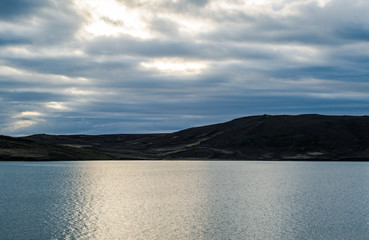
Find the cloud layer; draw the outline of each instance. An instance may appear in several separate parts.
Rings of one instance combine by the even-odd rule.
[[[263,114],[292,114],[309,113],[366,115],[369,104],[369,17],[369,2],[362,0],[203,0],[182,1],[178,0],[103,0],[42,0],[38,1],[22,0],[0,2],[0,134],[11,135],[25,135],[37,133],[67,134],[74,133],[96,134],[113,133],[169,132],[189,127],[219,122],[246,115]]]

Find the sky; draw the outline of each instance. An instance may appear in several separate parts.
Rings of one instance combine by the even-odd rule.
[[[0,0],[0,135],[21,136],[40,133],[55,134],[93,134],[170,132],[192,127],[222,122],[245,116],[265,114],[298,114],[313,113],[333,115],[369,115],[369,1],[363,0],[139,0]]]

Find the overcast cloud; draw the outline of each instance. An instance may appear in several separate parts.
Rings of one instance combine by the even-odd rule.
[[[61,134],[84,133],[84,134],[169,132],[190,127],[225,121],[238,117],[260,114],[299,114],[303,113],[369,115],[369,2],[365,0],[297,0],[127,0],[1,0],[0,8],[0,134],[18,136],[38,133]]]

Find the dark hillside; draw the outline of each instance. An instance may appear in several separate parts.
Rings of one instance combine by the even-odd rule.
[[[168,134],[128,134],[106,135],[36,135],[20,138],[1,137],[0,154],[1,159],[14,159],[24,156],[20,153],[27,153],[27,159],[53,160],[58,159],[68,160],[75,159],[206,159],[268,160],[369,160],[369,116],[327,116],[310,114],[294,116],[285,115],[275,116],[265,115],[240,118],[224,123],[188,129]]]
[[[279,160],[302,159],[339,160],[346,159],[369,159],[369,117],[335,116],[310,115],[288,116],[274,116],[265,115],[261,116],[245,117],[221,124],[189,129],[174,133],[160,138],[152,145],[158,149],[160,146],[166,150],[166,157],[173,158],[211,158],[230,159],[274,159]],[[171,148],[172,152],[168,151]]]
[[[70,147],[54,144],[50,144],[46,142],[38,141],[22,138],[15,138],[4,136],[0,136],[0,160],[7,161],[33,161],[56,160],[77,160],[100,159],[110,159],[109,155],[99,152],[93,151],[86,149],[81,149]]]

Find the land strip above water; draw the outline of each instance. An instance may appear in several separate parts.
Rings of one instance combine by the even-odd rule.
[[[182,160],[186,159],[209,160],[327,160],[341,161],[346,160],[365,161],[369,160],[369,116],[329,116],[312,114],[304,115],[279,115],[275,116],[267,115],[254,116],[239,118],[228,122],[200,127],[192,128],[172,133],[158,134],[123,134],[101,135],[54,135],[40,134],[23,137],[0,136],[0,160],[11,161],[94,160]]]

